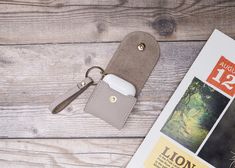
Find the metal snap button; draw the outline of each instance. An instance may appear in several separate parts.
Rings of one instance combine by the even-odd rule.
[[[83,81],[82,83],[81,81],[81,85],[83,88],[86,84],[87,83]]]
[[[115,96],[110,96],[109,99],[111,103],[115,103],[117,101],[117,97]]]
[[[143,51],[145,48],[145,44],[144,43],[140,43],[137,47],[139,51]]]

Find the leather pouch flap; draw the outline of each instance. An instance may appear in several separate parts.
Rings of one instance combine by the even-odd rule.
[[[108,74],[114,74],[128,81],[133,84],[136,88],[137,92],[136,91],[137,95],[140,93],[144,85],[152,71],[158,60],[159,56],[159,47],[158,43],[153,36],[147,33],[139,31],[128,34],[128,35],[123,39],[111,60],[104,71]]]

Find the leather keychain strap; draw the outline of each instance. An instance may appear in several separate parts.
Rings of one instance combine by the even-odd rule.
[[[89,77],[86,77],[84,80],[77,84],[78,85],[74,87],[62,95],[55,99],[53,103],[51,105],[50,103],[49,110],[54,114],[55,114],[59,112],[65,108],[67,106],[75,99],[86,90],[89,86],[93,84],[93,80]]]
[[[110,74],[114,74],[130,82],[136,87],[137,94],[138,96],[144,86],[144,85],[156,64],[158,60],[160,55],[160,51],[158,43],[153,36],[144,32],[138,31],[129,34],[125,37],[119,46],[111,60],[105,69],[105,73]]]

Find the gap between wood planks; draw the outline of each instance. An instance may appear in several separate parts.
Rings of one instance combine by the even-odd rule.
[[[17,43],[5,44],[1,44],[0,42],[0,46],[28,46],[32,45],[33,46],[38,45],[42,46],[40,45],[71,45],[88,44],[114,44],[119,43],[120,45],[121,41],[108,41],[100,42],[96,42],[92,41],[94,42],[67,42],[51,43],[29,43],[31,44],[27,43]],[[155,40],[159,42],[160,43],[172,43],[170,42],[174,43],[191,42],[200,42],[202,43],[208,41],[206,40],[175,40],[175,41],[173,40],[169,41],[165,40],[167,41],[162,40],[158,41],[157,39]]]

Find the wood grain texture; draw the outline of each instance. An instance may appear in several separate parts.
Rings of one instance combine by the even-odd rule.
[[[105,167],[113,168],[124,167],[128,162],[140,144],[143,139],[82,139],[78,140],[74,139],[60,139],[62,140],[54,139],[50,139],[44,140],[40,139],[32,140],[0,140],[0,164],[1,168],[68,168],[85,168],[89,167],[96,168],[107,168]]]
[[[48,109],[49,103],[53,101],[56,97],[75,85],[79,81],[83,80],[86,69],[93,65],[98,65],[105,67],[119,44],[115,43],[103,44],[105,43],[82,44],[44,45],[24,45],[0,46],[0,129],[0,137],[5,138],[32,138],[65,137],[69,138],[74,137],[78,138],[85,137],[144,137],[156,119],[181,80],[198,54],[204,42],[160,42],[161,54],[160,59],[144,88],[133,111],[130,116],[124,129],[120,131],[110,126],[101,120],[82,111],[88,98],[92,91],[93,87],[90,88],[62,112],[56,115],[52,115]]]
[[[22,0],[16,1],[0,0],[0,44],[12,44],[55,43],[94,42],[121,41],[125,35],[133,31],[139,30],[149,32],[155,36],[158,40],[163,41],[196,40],[206,40],[215,28],[219,29],[231,36],[235,38],[235,2],[232,0],[206,0],[202,1],[194,0],[139,0],[141,1],[133,0],[84,0],[80,1],[72,0],[56,0],[58,1],[47,0],[43,1],[39,0]]]

